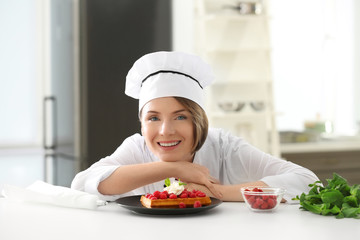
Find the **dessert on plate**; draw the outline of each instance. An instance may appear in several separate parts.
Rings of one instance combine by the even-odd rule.
[[[188,191],[184,186],[185,184],[179,181],[171,183],[169,179],[166,179],[165,182],[166,187],[161,191],[156,191],[151,194],[149,193],[140,197],[141,204],[145,207],[150,208],[189,208],[193,207],[195,208],[210,205],[211,201],[210,197],[201,191],[197,190]]]

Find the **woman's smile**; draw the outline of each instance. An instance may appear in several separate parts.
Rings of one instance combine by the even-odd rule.
[[[193,155],[192,150],[194,142],[194,128],[191,113],[173,97],[164,97],[151,100],[151,101],[144,105],[142,112],[141,122],[142,126],[142,135],[144,136],[147,147],[162,161],[192,161]]]
[[[168,148],[170,147],[174,147],[181,143],[181,141],[161,141],[163,142],[158,142],[158,144],[162,147]]]

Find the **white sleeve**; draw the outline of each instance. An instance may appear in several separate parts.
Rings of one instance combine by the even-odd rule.
[[[229,176],[229,182],[232,179],[243,182],[258,181],[260,180],[273,187],[280,187],[286,189],[285,200],[290,203],[294,201],[290,200],[297,195],[299,195],[303,192],[307,192],[311,189],[308,185],[319,180],[313,172],[305,168],[293,163],[270,155],[263,152],[246,142],[241,138],[228,134],[223,134],[221,138],[223,160],[225,163],[225,167]]]
[[[124,140],[124,141],[120,146],[113,154],[102,159],[92,165],[87,169],[83,171],[78,173],[72,181],[71,188],[82,191],[97,195],[104,200],[111,201],[115,200],[120,197],[137,194],[139,192],[143,192],[143,190],[139,188],[125,194],[119,195],[103,195],[98,191],[98,187],[99,183],[108,177],[119,167],[130,164],[143,163],[144,160],[142,146],[141,142],[141,138],[139,134],[136,134]]]

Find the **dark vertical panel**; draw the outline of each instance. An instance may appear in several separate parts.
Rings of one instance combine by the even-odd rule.
[[[167,0],[87,0],[81,2],[82,22],[82,43],[84,44],[82,56],[82,84],[86,91],[84,103],[86,116],[84,123],[87,131],[84,144],[86,151],[85,167],[112,153],[126,137],[140,131],[140,124],[137,117],[138,101],[125,95],[125,79],[128,71],[136,59],[147,53],[162,50],[171,50],[171,1]]]

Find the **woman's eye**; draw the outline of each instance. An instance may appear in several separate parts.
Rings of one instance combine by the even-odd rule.
[[[151,117],[150,116],[149,121],[157,121],[159,119],[156,117]]]
[[[186,116],[179,116],[178,115],[177,120],[185,120],[186,118]]]

